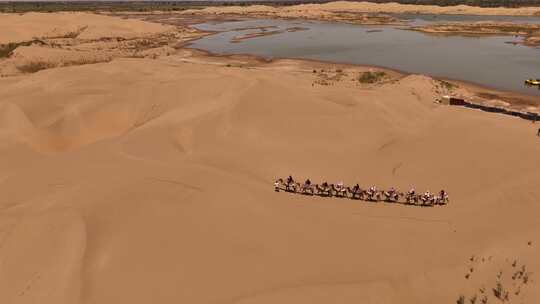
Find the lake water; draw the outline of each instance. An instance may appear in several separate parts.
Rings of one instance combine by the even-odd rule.
[[[519,37],[507,36],[467,37],[455,35],[451,36],[438,36],[400,29],[399,26],[369,26],[313,21],[283,20],[245,20],[229,22],[200,24],[195,26],[200,29],[220,32],[192,42],[191,47],[219,54],[250,54],[270,58],[292,58],[321,60],[339,63],[359,64],[386,67],[412,73],[419,73],[433,76],[467,81],[494,88],[540,96],[540,89],[523,86],[526,78],[540,78],[540,48],[512,44],[522,41]],[[539,17],[446,16],[426,15],[399,15],[415,24],[452,21],[474,21],[489,20],[540,23]],[[231,42],[234,37],[252,33],[259,33],[261,29],[244,29],[262,26],[274,26],[266,31],[282,30],[295,27],[301,27],[307,30],[288,32]]]

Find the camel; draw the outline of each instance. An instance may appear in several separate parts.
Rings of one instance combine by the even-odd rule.
[[[403,193],[401,193],[393,189],[392,189],[388,191],[383,191],[382,193],[384,197],[386,202],[398,202],[400,196],[403,196]]]
[[[400,192],[394,188],[384,191],[377,190],[374,185],[367,190],[362,190],[358,184],[352,187],[345,187],[341,182],[337,184],[328,184],[326,181],[321,184],[312,184],[308,178],[305,183],[295,182],[290,175],[286,180],[279,178],[274,183],[274,190],[277,192],[284,190],[288,192],[298,193],[308,195],[315,195],[329,197],[336,196],[334,197],[357,199],[377,202],[383,200],[386,202],[396,203],[400,202],[401,197],[405,198],[405,204],[425,206],[444,205],[449,202],[449,196],[443,189],[437,194],[432,194],[428,191],[422,194],[417,194],[414,188],[406,193]]]
[[[274,188],[275,192],[279,192],[281,189],[281,187],[283,184],[284,183],[282,178],[280,178],[274,182]]]
[[[352,194],[351,195],[351,199],[364,199],[365,191],[360,188],[358,184],[351,188],[349,187],[346,188],[348,193]]]
[[[430,194],[429,192],[426,193],[421,195],[420,197],[421,205],[424,206],[433,206],[435,202],[435,196]]]
[[[331,190],[337,198],[338,197],[342,197],[340,198],[348,197],[348,193],[347,188],[340,186],[336,186],[333,184],[330,185]]]
[[[378,202],[381,198],[381,193],[374,188],[376,187],[372,187],[367,191],[366,192],[367,200],[372,201]]]
[[[436,196],[434,204],[443,205],[445,205],[449,203],[449,198],[448,194],[445,193],[443,196],[439,195],[440,196]]]
[[[406,203],[407,204],[414,204],[414,205],[418,203],[419,199],[418,195],[413,192],[410,192],[410,191],[405,195]]]
[[[324,196],[332,196],[332,190],[330,186],[325,182],[320,187],[319,184],[314,185],[317,192],[317,195]]]
[[[300,191],[300,193],[308,195],[314,195],[315,191],[313,186],[314,185],[305,183],[299,187]]]
[[[297,191],[299,187],[299,183],[294,182],[290,182],[285,184],[285,191],[290,192],[295,192]]]

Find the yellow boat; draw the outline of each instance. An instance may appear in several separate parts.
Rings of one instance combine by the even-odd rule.
[[[540,79],[527,79],[525,82],[526,85],[540,85]]]

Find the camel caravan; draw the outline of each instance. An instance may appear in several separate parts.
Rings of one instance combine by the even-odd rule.
[[[308,179],[303,183],[296,182],[291,175],[288,178],[284,180],[281,177],[274,182],[274,188],[276,192],[284,191],[294,193],[313,196],[345,198],[375,202],[384,201],[382,202],[399,203],[408,205],[423,206],[427,206],[446,205],[449,201],[448,193],[442,190],[437,194],[427,191],[423,193],[417,193],[414,188],[405,193],[399,191],[393,187],[387,190],[378,190],[374,185],[367,189],[363,189],[357,184],[352,187],[345,186],[342,181],[335,184],[329,184],[326,182],[319,184],[314,184]]]

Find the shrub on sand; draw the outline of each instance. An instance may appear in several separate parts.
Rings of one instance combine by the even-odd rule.
[[[457,88],[457,86],[447,81],[441,80],[439,80],[440,85],[447,90],[450,91]]]
[[[368,71],[369,72],[364,72],[359,75],[358,80],[361,83],[366,83],[370,84],[379,82],[380,81],[386,76],[385,72],[378,71],[374,72]]]
[[[24,73],[34,73],[39,71],[42,70],[50,68],[57,66],[56,65],[50,62],[38,61],[32,61],[21,65],[18,65],[17,68],[20,71]]]
[[[13,51],[14,50],[20,45],[16,43],[7,43],[9,44],[4,44],[0,45],[0,58],[2,58],[9,57]]]

